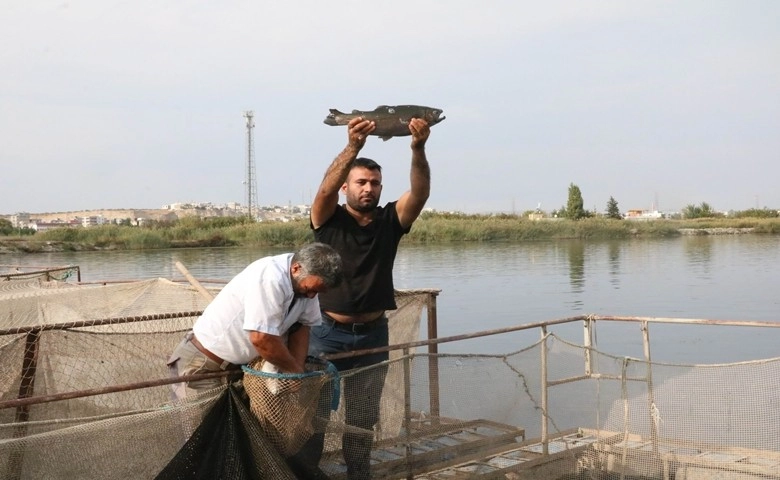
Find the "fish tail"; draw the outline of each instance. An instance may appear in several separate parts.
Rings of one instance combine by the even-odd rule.
[[[345,124],[339,122],[339,117],[341,117],[345,114],[336,109],[329,109],[329,114],[325,117],[324,123],[328,125],[335,126]]]

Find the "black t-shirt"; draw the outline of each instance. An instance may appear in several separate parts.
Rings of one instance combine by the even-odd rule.
[[[334,214],[327,222],[314,231],[316,241],[328,244],[338,251],[343,261],[344,280],[339,287],[319,294],[320,306],[322,310],[348,314],[354,314],[382,310],[396,309],[392,271],[398,245],[402,236],[411,230],[402,228],[396,210],[396,202],[391,202],[382,207],[377,207],[376,214],[372,222],[363,227],[347,212],[344,206],[338,205]]]

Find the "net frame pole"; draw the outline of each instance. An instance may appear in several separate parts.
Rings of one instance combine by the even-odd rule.
[[[0,401],[0,410],[7,408],[12,408],[73,399],[134,390],[145,388],[156,387],[185,382],[214,378],[225,377],[235,374],[236,371],[227,370],[223,371],[195,374],[144,381],[125,384],[119,384],[106,387],[101,387],[40,396],[33,396],[4,401]]]
[[[208,301],[213,301],[214,297],[211,293],[206,290],[201,284],[189,271],[180,261],[176,261],[175,266],[195,289]]]
[[[657,417],[656,412],[656,407],[654,399],[652,367],[651,357],[650,340],[649,324],[646,320],[641,323],[644,356],[646,363],[646,379],[648,395],[648,411],[650,418],[649,424],[650,428],[651,443],[653,447],[653,454],[654,458],[660,459],[658,426],[656,422]]]
[[[547,343],[547,327],[542,325],[540,329],[541,335],[540,355],[541,357],[541,370],[540,374],[541,380],[541,393],[542,413],[541,436],[542,452],[546,457],[549,453],[548,422],[549,424],[548,413],[548,371],[547,358],[548,354]]]
[[[593,332],[595,325],[595,321],[592,317],[588,317],[583,321],[584,333],[584,357],[585,362],[584,366],[585,370],[584,374],[586,378],[590,378],[593,373],[593,360],[592,356],[593,340]]]
[[[440,395],[439,384],[438,343],[428,343],[428,350],[429,355],[428,360],[429,365],[428,372],[429,377],[430,411],[433,426],[439,426],[440,408]],[[427,320],[428,340],[430,340],[438,338],[437,309],[437,293],[432,292],[428,294],[427,309]]]
[[[34,385],[37,368],[38,350],[41,330],[34,330],[27,333],[25,343],[25,348],[21,373],[21,380],[17,399],[31,398],[34,394]],[[29,407],[26,405],[19,405],[16,410],[15,417],[15,422],[26,428],[26,423],[29,419]],[[19,432],[24,436],[26,432]]]
[[[408,347],[402,350],[403,360],[403,370],[404,374],[403,378],[404,398],[404,425],[405,447],[406,467],[407,471],[406,476],[407,480],[413,480],[414,476],[413,455],[411,441],[411,432],[412,422],[411,417],[412,413],[411,402],[411,360]]]

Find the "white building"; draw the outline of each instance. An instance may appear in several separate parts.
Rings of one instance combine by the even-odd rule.
[[[81,217],[81,223],[82,227],[86,227],[102,225],[106,223],[105,218],[101,215],[96,216]]]
[[[664,218],[664,215],[660,212],[656,210],[652,210],[630,209],[625,213],[625,219],[646,220],[659,219]]]
[[[30,222],[30,214],[25,212],[20,212],[9,216],[9,220],[14,228],[23,228],[28,226]]]

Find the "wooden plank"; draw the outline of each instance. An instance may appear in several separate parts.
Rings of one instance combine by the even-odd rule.
[[[648,466],[663,467],[665,471],[676,472],[676,478],[684,479],[717,478],[729,479],[780,478],[780,452],[732,447],[703,442],[677,441],[670,439],[661,439],[654,446],[650,440],[633,434],[625,442],[622,435],[615,434],[607,442],[603,439],[594,445],[594,450],[603,456],[605,468],[609,471],[627,471],[645,474]]]
[[[525,439],[525,429],[485,420],[475,420],[448,424],[433,422],[427,425],[417,425],[408,436],[383,440],[375,444],[372,453],[372,476],[376,478],[391,479],[406,478],[411,474],[420,474],[455,464],[491,455],[518,445]],[[332,468],[324,468],[329,471],[338,470],[345,471],[340,451],[327,456]],[[333,480],[346,478],[344,473],[332,475]],[[339,465],[333,465],[335,459]]]
[[[518,478],[538,480],[547,480],[575,472],[578,456],[598,440],[594,436],[586,440],[575,428],[560,433],[551,439],[551,442],[565,443],[569,446],[565,449],[556,449],[555,453],[544,455],[538,439],[524,442],[510,450],[506,450],[425,474],[428,480],[468,478],[486,480],[505,480],[509,478]]]

